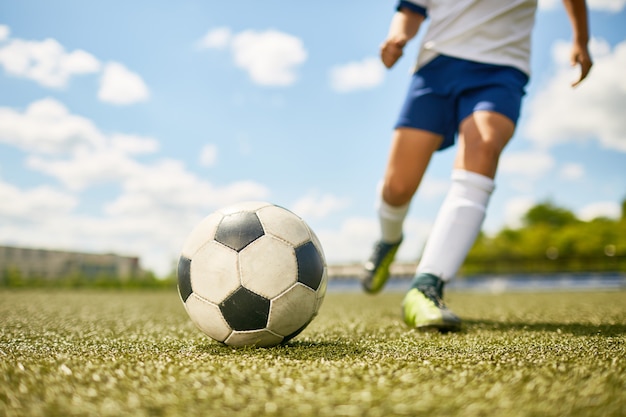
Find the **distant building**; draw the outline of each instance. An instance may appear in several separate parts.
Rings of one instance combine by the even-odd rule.
[[[18,271],[23,278],[34,278],[46,280],[55,280],[74,276],[78,276],[89,279],[94,279],[104,276],[122,279],[141,276],[142,272],[138,257],[121,256],[114,254],[97,254],[41,249],[0,246],[0,281],[10,271]]]

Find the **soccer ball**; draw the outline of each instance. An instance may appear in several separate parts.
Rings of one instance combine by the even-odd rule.
[[[245,346],[252,345],[266,347],[286,342],[303,331],[316,315],[325,295],[327,283],[327,268],[321,244],[315,234],[301,218],[285,208],[266,202],[246,202],[215,211],[199,223],[186,240],[178,264],[178,291],[185,308],[192,321],[200,330],[213,339],[231,346]]]

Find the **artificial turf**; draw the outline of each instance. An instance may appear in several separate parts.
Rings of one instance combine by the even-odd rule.
[[[466,321],[462,333],[421,333],[407,329],[400,320],[399,309],[402,293],[386,293],[374,297],[355,293],[329,293],[317,318],[302,334],[284,347],[231,349],[205,338],[190,322],[175,291],[122,291],[0,291],[0,415],[5,416],[297,416],[578,416],[626,416],[626,292],[507,293],[496,295],[459,292],[449,294],[448,305]]]

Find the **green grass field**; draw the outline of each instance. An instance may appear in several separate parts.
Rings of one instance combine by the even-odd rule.
[[[0,416],[263,416],[455,416],[626,416],[626,292],[534,293],[485,294],[449,293],[448,304],[467,321],[463,332],[451,334],[420,333],[406,329],[399,316],[400,293],[384,294],[374,297],[353,293],[329,293],[317,319],[289,345],[266,349],[233,349],[210,341],[192,326],[175,292],[0,291]]]

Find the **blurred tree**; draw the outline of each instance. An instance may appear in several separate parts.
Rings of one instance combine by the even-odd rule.
[[[522,219],[524,226],[533,226],[541,224],[548,225],[552,227],[562,227],[569,224],[578,222],[579,221],[573,213],[566,209],[555,206],[552,202],[544,202],[533,207],[526,213]]]
[[[529,209],[523,217],[524,227],[517,229],[505,228],[492,237],[481,233],[470,252],[463,267],[463,273],[528,273],[592,271],[626,271],[626,199],[622,203],[622,218],[617,220],[605,217],[599,217],[590,221],[581,221],[569,210],[556,206],[550,202],[541,203]]]
[[[20,270],[14,266],[10,266],[4,270],[3,279],[2,285],[8,287],[19,287],[24,286],[25,282],[24,283],[24,278]]]

